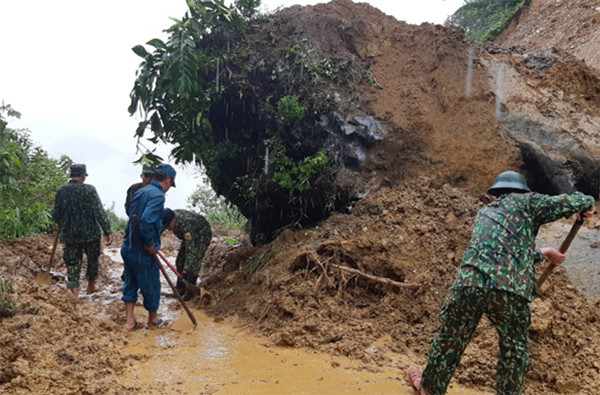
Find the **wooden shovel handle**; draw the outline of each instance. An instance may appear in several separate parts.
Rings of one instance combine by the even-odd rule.
[[[583,217],[577,218],[571,229],[559,248],[559,252],[564,254],[568,249],[583,223]],[[555,267],[555,265],[549,264],[544,271],[536,281],[538,291],[542,285],[547,279]]]
[[[156,254],[153,254],[153,256],[158,265],[159,268],[164,277],[171,288],[174,294],[184,309],[191,321],[194,327],[197,327],[197,322],[194,316],[186,304],[183,300],[176,287],[168,276],[167,272],[162,265]]]
[[[52,267],[59,238],[60,232],[60,225],[57,229],[54,240],[50,259],[47,271],[50,272],[51,268]]]

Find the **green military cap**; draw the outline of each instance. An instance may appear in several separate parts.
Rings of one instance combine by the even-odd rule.
[[[89,175],[87,174],[86,165],[84,164],[72,164],[70,168],[70,176],[74,176]]]
[[[145,174],[150,174],[150,175],[154,174],[154,167],[145,165],[143,165],[142,173]]]
[[[513,171],[506,171],[501,173],[497,176],[493,185],[488,189],[488,193],[498,197],[500,194],[513,192],[522,193],[531,192],[530,188],[529,188],[523,175],[517,172]]]

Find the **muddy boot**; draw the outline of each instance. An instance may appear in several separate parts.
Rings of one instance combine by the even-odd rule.
[[[187,302],[194,298],[196,295],[191,291],[187,289],[186,289],[185,293],[182,297],[183,301]],[[186,277],[186,281],[190,284],[192,285],[196,285],[197,280],[198,276],[193,276],[188,274]]]
[[[185,284],[184,283],[181,278],[178,277],[176,285],[176,289],[180,296],[183,296],[186,290]]]

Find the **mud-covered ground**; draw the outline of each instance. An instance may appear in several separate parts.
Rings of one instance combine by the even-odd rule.
[[[191,303],[218,321],[241,323],[249,331],[266,338],[267,346],[308,347],[360,361],[365,370],[398,369],[400,378],[409,366],[424,366],[427,350],[438,328],[437,315],[467,243],[476,211],[491,198],[483,193],[499,172],[521,166],[520,152],[496,118],[493,66],[502,63],[511,76],[501,109],[535,114],[560,128],[571,123],[576,131],[586,131],[576,138],[590,148],[598,143],[595,73],[579,61],[558,62],[546,74],[529,70],[521,52],[477,46],[466,41],[459,30],[430,25],[412,26],[398,21],[367,5],[340,1],[312,7],[294,7],[281,11],[278,17],[301,24],[311,42],[336,49],[340,36],[354,51],[339,51],[339,56],[358,56],[371,62],[371,70],[379,85],[365,91],[366,111],[386,122],[384,142],[375,146],[359,171],[370,182],[365,187],[366,196],[346,214],[337,214],[311,228],[284,231],[272,244],[252,248],[244,236],[217,233],[209,249],[202,277],[210,296]],[[64,290],[64,279],[59,277],[51,287],[32,282],[41,265],[47,263],[52,243],[51,235],[12,240],[0,245],[0,274],[13,280],[22,311],[0,322],[0,393],[135,393],[146,389],[119,379],[142,361],[119,352],[129,339],[120,329],[124,317],[117,286],[107,269],[115,266],[107,255],[102,257],[101,282],[108,294],[98,298],[84,296],[75,308]],[[525,394],[596,394],[600,385],[600,301],[583,292],[596,287],[598,274],[590,262],[597,262],[598,241],[588,235],[599,230],[599,220],[594,218],[571,248],[567,270],[559,269],[549,278],[547,291],[532,302],[531,355]],[[455,384],[493,393],[498,337],[484,318],[456,373]],[[542,230],[540,242],[559,243],[572,222],[568,219]],[[469,98],[465,97],[466,60],[470,48],[475,55]],[[168,235],[163,249],[172,256],[177,250],[177,241]],[[64,274],[64,267],[59,258],[55,268]],[[592,285],[577,280],[582,274]],[[332,33],[330,26],[345,26]],[[389,355],[405,355],[401,360]]]

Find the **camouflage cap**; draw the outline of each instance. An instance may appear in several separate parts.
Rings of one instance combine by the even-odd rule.
[[[86,165],[84,164],[72,164],[70,168],[70,176],[74,176],[89,175],[87,174]]]
[[[173,179],[172,186],[175,187],[175,183],[176,171],[171,165],[164,163],[163,164],[159,164],[155,169],[154,174],[158,174],[170,177]]]
[[[150,174],[150,175],[154,174],[154,167],[145,165],[143,165],[142,173],[145,174]]]

